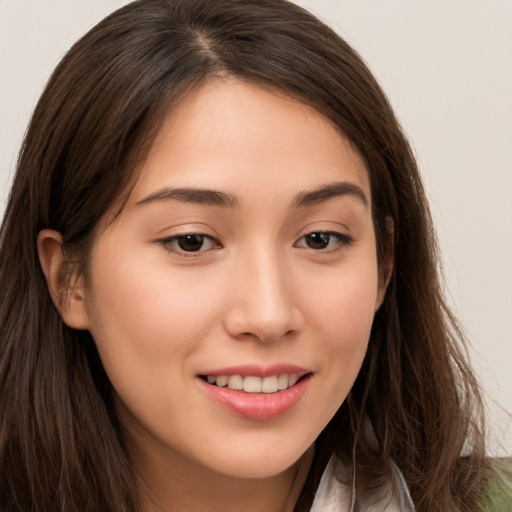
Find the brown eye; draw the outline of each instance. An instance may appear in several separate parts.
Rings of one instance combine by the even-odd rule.
[[[189,252],[194,252],[199,251],[203,248],[205,236],[197,234],[188,234],[186,235],[177,237],[176,242],[179,248],[184,251]]]
[[[319,251],[324,250],[334,250],[343,248],[352,244],[353,240],[349,235],[335,232],[312,232],[300,238],[296,245],[297,246]]]
[[[320,232],[316,233],[311,233],[305,236],[305,241],[307,246],[312,249],[323,249],[329,246],[331,235],[330,233]]]
[[[189,233],[181,235],[173,236],[159,241],[168,251],[176,253],[193,253],[204,252],[215,248],[219,246],[218,242],[210,236],[198,233]]]

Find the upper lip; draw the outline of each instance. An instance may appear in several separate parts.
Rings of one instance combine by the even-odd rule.
[[[279,363],[267,366],[255,364],[247,364],[222,368],[218,368],[201,372],[197,375],[224,376],[230,376],[234,375],[247,376],[268,377],[277,375],[292,374],[302,376],[312,372],[309,370],[295,365],[284,363]]]

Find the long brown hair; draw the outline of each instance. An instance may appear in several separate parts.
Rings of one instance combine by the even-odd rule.
[[[298,6],[282,0],[139,0],[110,15],[75,44],[55,70],[34,112],[20,155],[0,237],[0,509],[12,512],[61,512],[136,511],[138,506],[133,473],[112,405],[112,390],[89,333],[66,327],[52,302],[38,260],[36,239],[40,229],[51,228],[60,231],[71,264],[85,266],[99,220],[110,206],[125,195],[163,119],[181,97],[210,76],[230,76],[277,88],[317,109],[349,137],[366,160],[371,184],[374,223],[380,262],[394,249],[395,268],[384,303],[376,315],[366,358],[351,393],[317,441],[317,454],[296,510],[308,510],[326,460],[332,452],[355,467],[357,489],[363,494],[380,483],[394,461],[403,473],[418,512],[475,511],[486,474],[482,405],[478,387],[467,361],[462,334],[443,299],[438,278],[439,257],[431,219],[414,157],[386,98],[359,55],[333,31]],[[394,226],[394,248],[389,242],[390,221]]]

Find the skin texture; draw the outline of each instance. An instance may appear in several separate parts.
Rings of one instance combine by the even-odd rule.
[[[116,204],[104,219],[91,254],[87,283],[78,277],[64,302],[60,300],[63,259],[60,234],[46,229],[38,238],[41,261],[55,300],[67,325],[90,330],[118,397],[117,404],[129,451],[140,476],[142,490],[148,488],[162,507],[177,510],[291,510],[302,485],[310,455],[303,456],[347,396],[362,364],[374,315],[386,291],[378,272],[368,173],[359,154],[329,121],[310,108],[275,91],[231,79],[211,81],[188,94],[167,118],[121,214],[112,221]],[[297,365],[312,373],[299,402],[277,418],[261,422],[241,417],[212,401],[198,375],[214,369],[250,364],[264,367],[282,363]],[[232,204],[220,206],[181,198],[162,198],[161,190],[172,188],[215,190],[229,195]],[[297,196],[336,183],[349,183],[363,193],[365,200],[351,192],[297,207]],[[194,233],[206,236],[198,251],[183,252],[176,237]],[[309,233],[340,232],[347,240],[331,234],[327,248],[310,247]],[[144,509],[154,510],[148,501]]]

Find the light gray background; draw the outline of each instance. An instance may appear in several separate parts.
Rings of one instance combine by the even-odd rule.
[[[472,345],[472,359],[486,391],[494,431],[492,453],[512,453],[512,411],[512,0],[296,0],[329,23],[361,53],[385,89],[416,150],[437,224],[444,260],[449,300],[465,326]],[[4,207],[18,149],[31,112],[50,73],[64,53],[76,39],[106,14],[128,2],[124,0],[0,0],[0,214]]]

